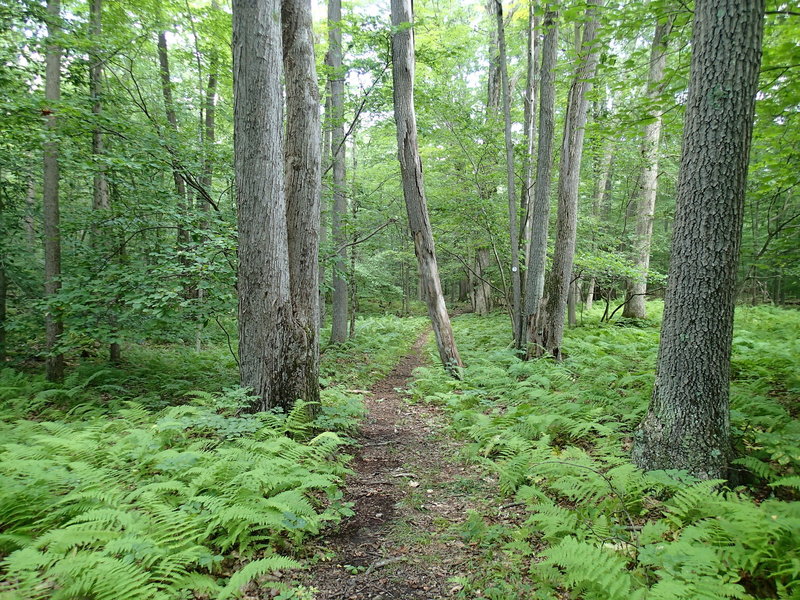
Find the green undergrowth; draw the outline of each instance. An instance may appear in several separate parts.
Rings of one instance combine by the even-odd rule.
[[[485,318],[467,315],[454,320],[455,335],[466,366],[463,382],[454,381],[435,368],[418,369],[412,389],[414,399],[441,404],[449,411],[455,431],[468,440],[467,455],[497,476],[501,491],[523,510],[520,526],[499,525],[491,515],[472,514],[462,526],[462,536],[483,547],[491,567],[478,569],[461,583],[463,597],[505,599],[514,597],[625,600],[648,599],[800,598],[800,428],[794,414],[800,392],[797,367],[800,362],[800,313],[765,307],[738,310],[734,343],[732,395],[732,428],[738,452],[739,487],[731,487],[723,482],[700,482],[680,472],[641,472],[629,463],[631,434],[643,415],[651,392],[658,339],[658,323],[587,325],[568,331],[564,345],[569,357],[559,365],[550,360],[520,361],[508,344],[509,319],[501,314]]]
[[[266,581],[289,599],[300,593],[276,581],[271,572],[302,567],[305,541],[330,523],[353,513],[342,499],[342,479],[348,472],[346,446],[364,411],[360,396],[347,389],[357,383],[366,386],[387,371],[408,349],[424,326],[422,320],[387,319],[360,320],[359,335],[348,343],[349,354],[328,351],[322,361],[327,385],[322,391],[322,414],[311,422],[302,403],[289,413],[267,412],[250,415],[241,410],[249,402],[245,391],[235,388],[235,362],[221,350],[211,349],[199,354],[175,347],[126,348],[126,361],[121,367],[87,363],[74,369],[61,387],[10,369],[0,371],[0,600],[102,600],[221,599],[239,596],[251,581]],[[369,370],[362,363],[364,351],[371,352]]]

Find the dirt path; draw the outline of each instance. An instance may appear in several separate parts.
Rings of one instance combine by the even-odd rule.
[[[452,525],[463,521],[476,491],[493,486],[491,481],[475,481],[476,471],[456,461],[459,445],[444,434],[444,417],[436,407],[408,404],[402,399],[413,369],[425,363],[422,350],[429,334],[429,330],[417,340],[410,353],[387,376],[372,387],[366,399],[368,414],[361,431],[361,445],[350,467],[356,472],[347,480],[346,499],[354,504],[355,515],[344,522],[321,543],[320,553],[332,558],[318,563],[302,576],[303,584],[315,589],[315,600],[386,600],[435,599],[453,597],[460,587],[449,579],[464,574],[462,570],[473,556],[473,550],[461,541]]]

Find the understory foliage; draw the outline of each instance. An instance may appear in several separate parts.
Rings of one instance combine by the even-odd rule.
[[[698,481],[681,472],[642,472],[629,464],[631,433],[643,416],[651,392],[658,337],[657,324],[585,326],[570,330],[564,346],[570,356],[560,365],[548,360],[522,362],[508,345],[505,316],[481,318],[467,314],[453,323],[468,367],[461,382],[448,379],[434,369],[419,369],[413,389],[415,398],[444,405],[451,412],[454,429],[469,440],[469,456],[495,474],[502,491],[524,507],[519,528],[488,524],[476,513],[464,525],[467,535],[493,555],[494,569],[466,581],[465,593],[479,589],[484,598],[512,598],[523,588],[531,598],[562,598],[566,589],[572,597],[609,600],[638,599],[799,598],[800,592],[800,427],[795,417],[800,382],[795,367],[800,362],[799,313],[760,306],[738,310],[734,346],[732,396],[732,423],[737,453],[737,482]],[[596,321],[596,310],[585,321]]]
[[[358,359],[323,360],[330,381],[322,393],[322,412],[314,422],[308,419],[305,405],[299,402],[289,414],[274,412],[246,414],[241,410],[250,403],[246,391],[234,388],[220,391],[213,386],[235,377],[235,364],[224,362],[222,349],[195,355],[178,349],[140,349],[129,354],[130,363],[118,368],[84,365],[60,387],[6,368],[0,375],[0,599],[111,600],[209,598],[237,597],[249,582],[263,580],[275,571],[302,567],[302,542],[326,525],[352,513],[340,490],[349,457],[341,448],[364,412],[359,396],[336,384],[373,381],[406,351],[422,327],[422,320],[387,319],[359,322],[361,332],[350,344],[351,354],[361,358],[363,349],[382,341],[382,349],[368,374]],[[214,391],[189,391],[199,383]],[[282,589],[282,584],[271,580],[268,587]]]

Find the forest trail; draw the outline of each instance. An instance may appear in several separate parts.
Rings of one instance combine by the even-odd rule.
[[[426,363],[423,349],[430,333],[430,329],[418,338],[411,350],[386,377],[372,386],[366,400],[368,414],[362,426],[356,455],[350,466],[356,472],[347,479],[345,500],[354,503],[355,515],[345,520],[321,541],[320,553],[330,556],[330,560],[321,561],[301,575],[303,584],[315,590],[315,600],[368,600],[435,599],[453,597],[461,587],[449,580],[463,574],[475,551],[453,534],[453,525],[464,521],[468,509],[474,507],[476,493],[485,498],[494,481],[476,481],[475,470],[455,460],[460,445],[445,433],[445,416],[438,408],[422,404],[410,405],[404,401],[405,390],[414,369]]]

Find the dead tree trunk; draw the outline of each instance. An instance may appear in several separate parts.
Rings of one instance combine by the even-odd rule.
[[[391,0],[391,15],[394,32],[392,36],[393,80],[394,111],[397,128],[398,151],[404,194],[411,233],[419,266],[420,279],[442,362],[446,370],[454,377],[460,377],[460,369],[463,365],[457,350],[440,283],[433,236],[428,214],[424,190],[422,165],[418,149],[416,119],[414,104],[414,75],[415,65],[412,27],[413,19],[410,0]]]

